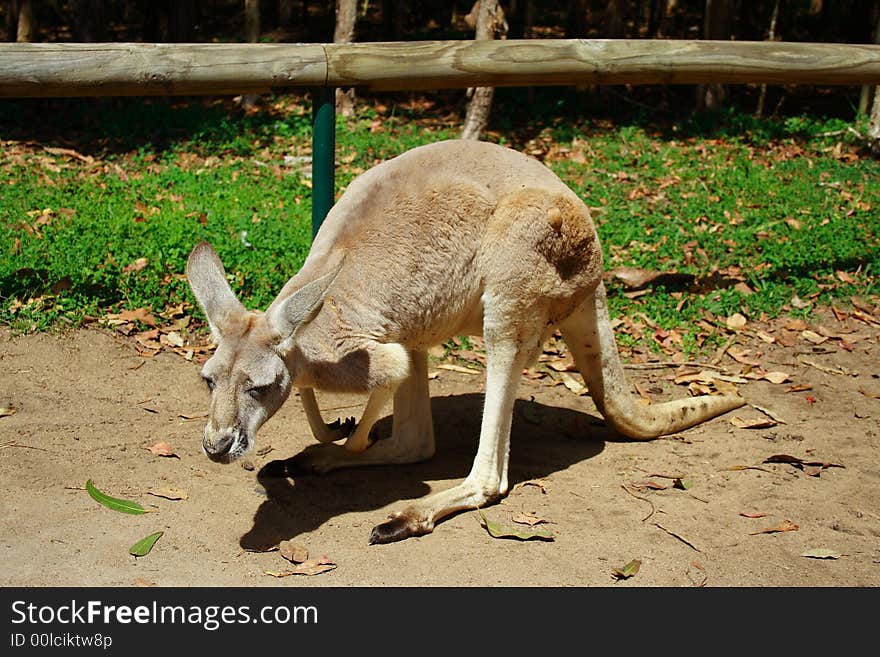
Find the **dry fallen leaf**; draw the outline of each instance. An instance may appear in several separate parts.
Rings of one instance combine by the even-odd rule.
[[[123,273],[136,272],[140,271],[146,267],[148,263],[148,258],[142,257],[136,260],[123,268]]]
[[[460,366],[451,364],[439,364],[436,368],[450,371],[467,374],[477,375],[481,375],[483,372],[480,370]]]
[[[809,558],[822,559],[830,559],[835,560],[843,556],[841,553],[825,548],[814,548],[801,553],[801,556]]]
[[[833,467],[844,468],[843,464],[813,460],[809,461],[793,456],[786,454],[777,454],[769,457],[762,462],[767,463],[783,463],[792,465],[802,470],[806,473],[812,476],[819,476],[822,469]]]
[[[752,407],[764,414],[776,422],[780,424],[787,424],[780,416],[778,416],[775,412],[768,408],[755,404],[751,404]]]
[[[108,318],[120,320],[126,322],[139,321],[150,326],[155,326],[156,322],[155,318],[147,308],[140,307],[133,310],[125,310],[116,315],[107,315]]]
[[[710,370],[702,370],[698,372],[687,371],[677,374],[673,380],[676,385],[695,382],[707,385],[714,385],[714,381],[722,381],[732,383],[745,384],[750,382],[747,379],[740,377],[721,374]]]
[[[671,285],[680,285],[688,283],[694,280],[695,276],[691,274],[676,272],[662,272],[630,267],[621,267],[608,272],[608,275],[613,277],[620,281],[628,288],[635,290],[654,284]]]
[[[295,543],[289,540],[284,540],[279,543],[278,548],[282,557],[293,563],[298,564],[306,562],[308,560],[309,554],[306,547],[300,544]]]
[[[13,407],[0,407],[0,417],[10,416],[16,413],[17,409]]]
[[[736,385],[718,378],[713,378],[712,383],[717,391],[719,393],[725,395],[738,395],[739,391]]]
[[[760,330],[755,333],[758,338],[767,343],[771,344],[776,342],[776,338]]]
[[[754,470],[758,470],[764,472],[770,472],[769,470],[762,468],[758,466],[746,465],[734,465],[726,467],[720,468],[719,467],[719,471],[735,471]]]
[[[539,488],[543,494],[547,494],[548,487],[547,483],[542,479],[533,479],[518,483],[514,486],[512,490],[527,486],[533,486]]]
[[[727,350],[727,354],[736,361],[745,365],[760,366],[761,362],[749,357],[751,351],[747,349],[739,349],[732,346]]]
[[[647,479],[649,480],[645,480],[637,481],[630,482],[629,486],[637,490],[643,491],[650,490],[664,490],[668,488],[666,485]]]
[[[870,390],[863,388],[861,385],[859,388],[859,392],[863,395],[867,397],[876,399],[880,399],[880,390]],[[2,410],[4,409],[0,409],[0,416],[2,416]]]
[[[548,367],[557,372],[566,372],[577,371],[573,358],[570,354],[562,356],[549,357],[545,359],[543,357],[541,360],[546,363]]]
[[[182,413],[178,414],[178,417],[184,420],[188,420],[203,419],[208,417],[210,415],[206,412],[202,413]]]
[[[173,447],[167,442],[159,441],[147,448],[152,453],[157,456],[179,458],[179,457],[174,451]]]
[[[557,373],[566,388],[575,394],[580,396],[588,394],[588,388],[571,375],[564,371]]]
[[[177,333],[172,331],[163,336],[164,340],[162,341],[166,342],[172,346],[179,347],[183,347],[185,343],[184,339]]]
[[[803,363],[821,371],[826,373],[840,375],[844,375],[848,373],[846,370],[838,367],[832,367],[826,366],[806,358],[800,357],[799,360]]]
[[[726,319],[726,324],[728,328],[735,330],[741,329],[746,325],[748,321],[746,317],[740,313],[734,313]]]
[[[812,305],[811,302],[802,300],[797,294],[793,294],[790,300],[790,303],[792,307],[799,309],[809,308]]]
[[[264,571],[264,574],[279,578],[295,575],[313,576],[328,572],[336,568],[338,565],[325,556],[318,559],[308,560],[302,563],[298,564],[292,569],[284,571]]]
[[[757,532],[749,533],[752,535],[797,531],[800,527],[789,520],[783,520],[778,526],[774,527],[766,528]]]
[[[478,510],[478,520],[481,526],[486,529],[490,536],[501,539],[510,538],[526,541],[533,539],[547,541],[554,541],[554,536],[548,529],[540,528],[520,529],[508,526],[489,520],[481,510]]]
[[[547,523],[546,519],[537,517],[533,512],[521,512],[512,518],[513,523],[524,524],[530,526]]]
[[[774,420],[768,418],[748,420],[743,419],[738,416],[735,416],[730,419],[730,424],[738,428],[747,429],[760,429],[769,428],[777,425],[778,423]]]
[[[810,342],[817,345],[826,342],[828,338],[824,336],[820,335],[815,332],[808,329],[801,332],[801,337]]]
[[[776,384],[780,384],[784,382],[789,379],[789,374],[785,372],[777,371],[773,371],[771,372],[767,372],[762,375],[762,378],[772,383]]]
[[[763,513],[752,513],[740,512],[739,515],[746,518],[755,519],[759,518],[766,517],[767,514]]]
[[[175,501],[180,500],[188,500],[188,492],[178,488],[169,487],[167,488],[151,489],[147,491],[148,494],[153,496]]]

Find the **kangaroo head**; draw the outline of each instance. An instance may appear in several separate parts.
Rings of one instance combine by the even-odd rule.
[[[259,427],[275,413],[289,395],[292,384],[289,366],[284,357],[294,343],[296,330],[311,320],[319,308],[335,275],[324,276],[308,284],[285,299],[277,301],[269,313],[247,311],[227,284],[224,267],[210,244],[202,243],[194,248],[187,262],[187,277],[194,295],[205,314],[217,349],[200,371],[211,393],[211,402],[209,418],[204,431],[203,448],[208,457],[215,461],[229,463],[244,455],[253,447],[255,434]]]

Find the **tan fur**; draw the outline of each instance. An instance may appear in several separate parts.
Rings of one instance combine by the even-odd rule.
[[[481,505],[506,493],[510,423],[520,370],[536,358],[546,337],[557,327],[563,332],[600,412],[623,434],[644,439],[686,428],[745,403],[738,396],[704,397],[645,407],[634,402],[620,364],[605,305],[601,249],[587,207],[555,174],[538,162],[518,152],[478,141],[447,141],[415,149],[370,170],[352,182],[325,221],[301,270],[288,282],[265,313],[246,313],[227,286],[219,260],[207,244],[195,248],[188,264],[190,282],[212,325],[219,347],[203,373],[214,381],[212,411],[204,439],[205,451],[215,460],[232,460],[251,447],[256,429],[284,402],[292,386],[300,387],[310,426],[320,442],[293,459],[290,467],[320,472],[353,465],[412,462],[433,455],[434,445],[427,381],[426,350],[457,334],[483,334],[487,351],[486,401],[477,454],[470,475],[459,485],[421,500],[374,529],[370,542],[385,542],[431,531],[438,519],[455,511]],[[371,397],[359,424],[323,424],[312,389],[369,393]],[[373,444],[369,431],[390,399],[395,404],[392,437]],[[270,380],[276,383],[257,394],[247,386]],[[347,437],[344,447],[331,443]]]

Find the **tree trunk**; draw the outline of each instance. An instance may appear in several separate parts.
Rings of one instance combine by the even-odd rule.
[[[875,154],[880,154],[880,85],[875,90],[873,106],[870,119],[868,131],[868,136],[873,150]]]
[[[708,40],[729,40],[732,34],[733,10],[734,4],[733,0],[706,0],[704,31],[704,38]],[[697,107],[698,111],[717,111],[722,107],[727,97],[727,88],[723,85],[717,84],[699,85],[698,90]]]
[[[391,41],[400,41],[403,37],[403,32],[406,15],[407,4],[399,0],[383,0],[382,5],[382,19],[384,39]]]
[[[138,0],[138,7],[143,13],[142,37],[145,42],[150,43],[157,43],[163,40],[162,35],[161,24],[162,12],[159,3],[148,0]]]
[[[464,139],[479,140],[488,123],[494,91],[494,87],[478,87],[473,89],[473,93],[468,108],[461,136]],[[508,27],[502,9],[498,0],[479,0],[475,6],[477,10],[476,31],[475,37],[479,40],[485,40],[506,37]]]
[[[607,0],[604,14],[605,30],[607,38],[623,38],[625,35],[627,7],[627,0]]]
[[[293,14],[293,0],[278,0],[278,8],[279,24],[283,27],[288,27],[292,24]]]
[[[588,13],[589,13],[587,0],[569,0],[565,28],[565,34],[566,38],[583,38],[587,36],[588,28]]]
[[[868,110],[868,106],[875,88],[870,85],[862,85],[858,110],[858,116],[864,115]],[[873,18],[875,25],[873,32],[873,43],[880,45],[880,0],[876,0],[873,4]]]
[[[245,0],[245,40],[249,43],[258,43],[261,29],[260,24],[260,5],[259,0]],[[254,94],[247,94],[241,97],[240,105],[244,110],[249,110],[255,107],[259,100],[259,96]]]
[[[257,43],[260,36],[260,5],[259,0],[245,0],[245,41],[249,43]]]
[[[771,16],[767,39],[769,41],[774,41],[776,37],[776,29],[780,6],[780,0],[775,0]],[[761,117],[764,111],[766,98],[767,85],[762,83],[756,112],[756,116]]]
[[[350,43],[354,41],[356,28],[357,4],[357,0],[336,0],[336,17],[334,35],[333,39],[334,43]]]
[[[333,43],[351,43],[355,39],[357,8],[357,0],[336,0],[336,16]],[[355,89],[352,87],[347,89],[336,89],[336,111],[343,116],[348,117],[354,115]]]
[[[523,3],[523,38],[529,39],[533,37],[534,15],[535,14],[534,7],[534,0],[525,0]]]
[[[508,33],[508,37],[517,39],[524,38],[532,38],[533,27],[534,23],[534,0],[510,0],[506,6],[505,12],[509,27]]]
[[[648,38],[659,38],[665,35],[665,25],[668,14],[668,7],[667,0],[651,0],[651,4],[649,10],[649,15],[647,35]]]
[[[197,0],[176,0],[168,5],[168,40],[175,43],[186,43],[195,41],[196,35],[196,28],[198,21],[198,9]]]
[[[13,42],[16,40],[18,16],[18,0],[8,0],[8,3],[6,17],[6,41]]]
[[[74,14],[73,27],[75,39],[80,42],[93,43],[106,41],[105,30],[105,9],[103,0],[74,0],[73,5]]]
[[[37,28],[36,21],[31,0],[19,0],[18,7],[16,42],[23,43],[32,42],[36,39]]]

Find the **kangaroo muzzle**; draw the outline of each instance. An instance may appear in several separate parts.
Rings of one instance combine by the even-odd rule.
[[[207,429],[203,441],[203,448],[207,456],[213,461],[223,463],[228,463],[236,459],[244,450],[244,442],[243,437],[239,431],[235,430],[223,430],[210,434]]]

